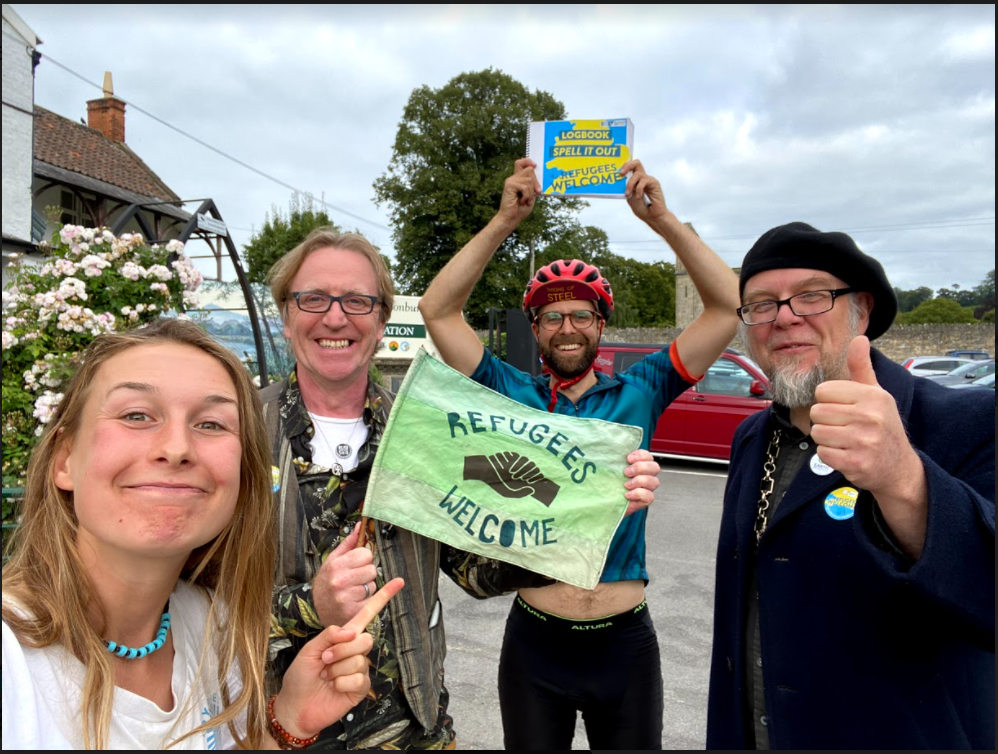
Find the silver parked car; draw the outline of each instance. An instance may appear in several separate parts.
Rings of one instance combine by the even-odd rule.
[[[980,361],[969,364],[962,365],[946,375],[939,376],[937,375],[929,376],[926,378],[942,385],[951,386],[966,384],[978,379],[995,373],[995,360],[989,361]]]
[[[993,373],[977,379],[969,383],[950,386],[954,389],[988,389],[995,390],[995,374]]]
[[[940,356],[922,356],[920,357],[909,357],[903,364],[912,374],[918,376],[945,375],[962,365],[976,363],[970,359]]]

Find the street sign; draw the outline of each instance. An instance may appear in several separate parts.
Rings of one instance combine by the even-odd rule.
[[[197,227],[201,230],[207,231],[223,237],[227,236],[227,228],[224,222],[203,213],[197,213]]]
[[[437,355],[437,351],[429,338],[424,321],[418,308],[419,296],[395,296],[393,310],[390,321],[386,324],[382,341],[383,347],[377,357],[388,359],[411,360],[422,345],[432,354]]]

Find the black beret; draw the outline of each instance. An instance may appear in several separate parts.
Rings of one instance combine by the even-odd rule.
[[[874,302],[866,335],[873,341],[888,330],[897,314],[898,304],[896,294],[879,262],[861,251],[851,237],[842,232],[822,232],[804,222],[794,222],[771,229],[761,236],[745,256],[740,275],[740,295],[744,294],[745,285],[749,279],[758,273],[773,269],[800,268],[821,270],[842,279],[849,287],[872,294]]]

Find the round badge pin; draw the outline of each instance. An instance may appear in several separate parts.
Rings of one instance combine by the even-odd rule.
[[[855,513],[855,508],[859,493],[855,488],[849,487],[842,487],[830,493],[826,498],[824,502],[825,511],[830,518],[840,521],[849,519],[853,517]]]
[[[833,468],[822,462],[816,452],[810,459],[810,469],[815,475],[822,476],[827,476],[831,474],[835,471]]]

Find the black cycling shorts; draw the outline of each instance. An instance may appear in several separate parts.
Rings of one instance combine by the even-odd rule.
[[[556,617],[530,607],[518,595],[508,617],[500,661],[498,685],[506,749],[570,749],[575,731],[577,712],[582,712],[590,749],[661,749],[663,706],[663,689],[658,641],[646,602],[631,611],[596,620],[578,621]]]

